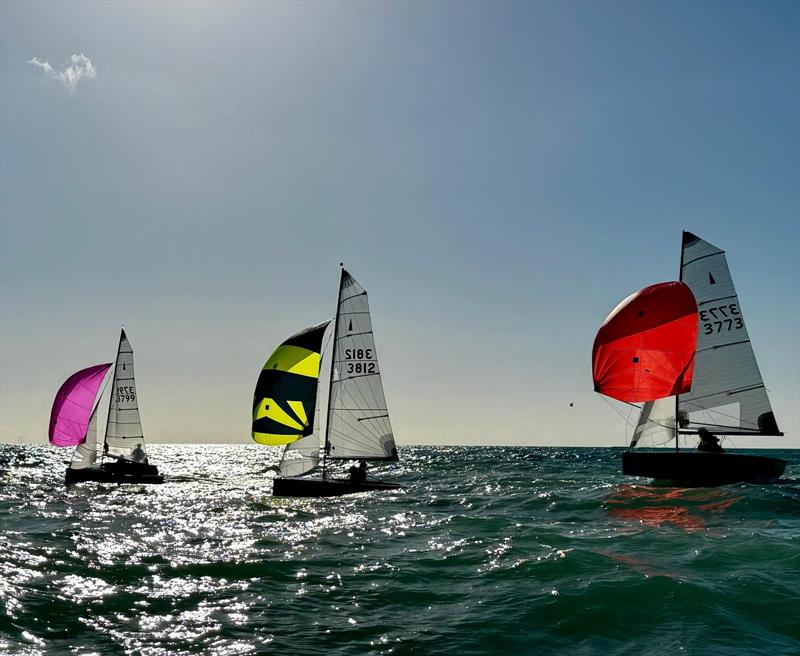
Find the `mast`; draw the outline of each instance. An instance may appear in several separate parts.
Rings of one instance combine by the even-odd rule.
[[[115,392],[114,387],[114,381],[116,378],[116,369],[119,358],[121,343],[124,333],[124,327],[122,327],[116,356],[114,362],[114,367],[111,378],[112,386],[112,390],[109,396],[109,403],[107,417],[107,421],[103,439],[104,445],[103,451],[101,455],[101,459],[106,456],[107,446],[107,436],[111,413],[111,408]]]
[[[680,433],[679,408],[679,394],[675,394],[675,448],[676,454],[679,450],[679,437]],[[679,277],[679,281],[683,283],[684,241],[686,232],[682,231],[680,254]]]
[[[336,353],[336,347],[338,336],[338,328],[341,303],[341,295],[345,272],[343,267],[343,263],[340,262],[341,272],[339,285],[337,293],[337,305],[334,320],[334,330],[331,347],[331,362],[328,392],[328,407],[323,455],[322,470],[322,475],[323,481],[326,477],[326,460],[330,446],[330,430],[332,414],[331,395]]]

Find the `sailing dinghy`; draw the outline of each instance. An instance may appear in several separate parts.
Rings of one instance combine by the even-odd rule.
[[[101,386],[112,363],[96,365],[75,373],[64,382],[56,395],[51,412],[49,431],[49,443],[59,447],[76,447],[65,477],[66,484],[88,481],[111,483],[162,483],[164,479],[155,466],[148,463],[140,417],[134,375],[133,352],[123,328],[121,333],[111,386],[108,413],[100,463],[98,465],[97,414],[102,395]]]
[[[593,351],[593,373],[596,391],[628,403],[644,402],[629,448],[622,456],[624,474],[654,479],[657,483],[681,486],[713,486],[740,482],[773,483],[781,476],[787,464],[785,460],[761,456],[727,453],[717,446],[715,436],[781,436],[756,361],[724,252],[689,232],[683,233],[679,283],[666,283],[687,289],[696,305],[693,312],[685,292],[645,299],[633,312],[623,316],[615,309],[598,332]],[[696,450],[681,449],[680,436],[701,438]],[[675,450],[640,451],[633,447],[669,445],[674,440]],[[659,331],[670,338],[654,344],[653,333]],[[656,325],[645,325],[647,316],[653,320],[661,313]],[[622,336],[623,348],[617,348],[613,338]],[[690,323],[693,331],[686,333]]]
[[[321,497],[368,491],[398,489],[398,484],[355,476],[344,478],[331,476],[330,468],[331,461],[397,461],[398,457],[383,390],[366,290],[345,270],[341,270],[337,309],[334,319],[302,330],[284,341],[268,359],[259,376],[254,396],[252,422],[252,437],[255,442],[271,446],[284,446],[278,477],[274,479],[273,495],[289,497]],[[327,391],[327,419],[322,446],[320,437],[318,400],[322,397],[320,374],[325,357],[330,358]],[[327,352],[323,347],[324,336],[328,334],[332,344]],[[321,475],[310,477],[318,468]]]

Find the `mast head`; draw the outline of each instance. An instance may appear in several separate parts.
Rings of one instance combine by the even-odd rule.
[[[697,241],[699,238],[691,232],[687,231],[682,231],[682,246],[687,246]]]

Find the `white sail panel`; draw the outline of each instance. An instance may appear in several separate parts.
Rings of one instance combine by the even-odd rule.
[[[85,440],[77,446],[73,454],[70,464],[70,469],[84,469],[95,464],[97,457],[97,411],[98,403],[95,407],[90,419]]]
[[[384,394],[372,327],[367,292],[348,272],[342,271],[333,356],[327,431],[327,458],[336,459],[397,460],[397,453]]]
[[[749,338],[743,315],[726,260],[724,251],[690,233],[684,233],[683,242],[681,280],[690,287],[698,303],[699,327],[692,391],[679,397],[680,428],[696,430],[702,427],[719,434],[753,433],[768,435],[780,435]]]
[[[105,446],[109,455],[140,462],[146,460],[146,449],[138,406],[138,396],[135,383],[133,353],[132,348],[123,330],[121,334],[112,387],[105,440]]]
[[[675,409],[676,405],[674,395],[653,401],[646,402],[643,406],[629,447],[642,446],[657,446],[669,443],[675,439]]]
[[[319,436],[316,432],[313,434],[302,438],[286,445],[282,457],[279,467],[279,474],[284,477],[301,476],[308,474],[314,471],[319,464],[320,454]]]

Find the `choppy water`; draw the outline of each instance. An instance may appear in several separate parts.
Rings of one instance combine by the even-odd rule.
[[[782,484],[774,486],[739,485],[713,489],[675,490],[634,485],[619,473],[619,451],[607,449],[481,448],[404,448],[400,466],[384,467],[386,477],[406,484],[406,490],[319,500],[273,500],[268,460],[276,450],[253,446],[153,446],[150,458],[167,473],[198,476],[198,481],[151,486],[62,486],[65,454],[46,447],[0,446],[0,654],[100,654],[104,655],[261,654],[633,654],[797,655],[800,650],[800,456],[796,451],[775,452],[793,461]]]

